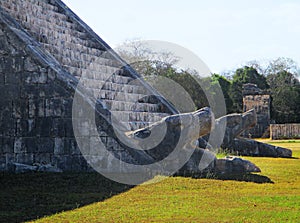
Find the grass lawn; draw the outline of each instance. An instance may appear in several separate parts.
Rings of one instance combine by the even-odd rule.
[[[97,175],[85,175],[71,176],[66,174],[63,178],[55,175],[49,177],[44,175],[35,177],[22,175],[15,178],[6,174],[2,177],[12,181],[7,183],[1,178],[1,205],[0,218],[9,221],[13,221],[13,217],[22,220],[19,213],[24,210],[23,216],[30,216],[22,219],[34,219],[38,216],[64,211],[38,220],[38,222],[300,222],[300,158],[300,141],[263,141],[276,145],[293,149],[294,159],[246,157],[261,168],[262,174],[249,176],[238,180],[197,179],[178,177],[170,177],[156,184],[144,185],[131,188],[105,180]],[[257,179],[265,179],[269,179],[268,183],[258,183]],[[18,186],[24,181],[24,187]],[[35,179],[35,183],[27,182]],[[35,207],[32,199],[36,199]],[[63,179],[69,176],[71,179]],[[252,179],[253,182],[246,182]],[[77,202],[78,208],[74,202]],[[38,209],[45,210],[42,212]]]

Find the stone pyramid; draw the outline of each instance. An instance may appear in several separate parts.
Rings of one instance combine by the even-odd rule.
[[[74,94],[79,92],[83,104],[95,111],[97,122],[97,130],[105,146],[111,149],[113,154],[97,155],[99,160],[108,170],[115,171],[110,161],[110,156],[120,156],[129,162],[136,163],[145,154],[132,155],[125,146],[117,140],[111,124],[111,116],[117,117],[117,122],[128,130],[136,130],[157,121],[166,116],[178,112],[170,104],[153,89],[94,32],[60,0],[0,0],[0,84],[2,92],[1,97],[1,131],[0,170],[10,170],[12,163],[20,163],[30,165],[46,164],[59,168],[64,171],[90,171],[91,169],[82,155],[75,138],[72,122],[72,107]],[[85,146],[85,155],[89,155],[94,148],[93,140],[89,134],[84,140],[88,142]],[[87,128],[92,123],[87,123]]]

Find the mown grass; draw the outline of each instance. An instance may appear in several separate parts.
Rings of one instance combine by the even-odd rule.
[[[144,185],[138,186],[130,190],[112,197],[102,202],[97,202],[71,211],[67,211],[38,220],[38,222],[300,222],[300,158],[300,141],[289,142],[287,141],[269,141],[267,142],[280,146],[293,149],[294,159],[272,158],[246,157],[260,167],[263,172],[256,177],[263,177],[268,178],[274,183],[259,183],[229,180],[205,179],[197,179],[178,177],[170,177],[156,184]]]

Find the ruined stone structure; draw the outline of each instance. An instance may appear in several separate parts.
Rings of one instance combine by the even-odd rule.
[[[243,136],[245,137],[254,138],[267,137],[269,136],[270,116],[270,96],[268,93],[264,92],[260,89],[254,84],[249,83],[244,85],[243,86],[243,111],[245,112],[251,109],[255,109],[257,116],[257,123],[253,128],[249,130],[244,132]]]
[[[212,140],[210,144],[207,142],[208,138],[207,136],[202,137],[199,141],[199,146],[203,148],[207,147],[211,148],[221,148],[226,151],[232,154],[236,155],[249,156],[272,157],[284,157],[288,158],[292,157],[292,150],[284,148],[271,145],[270,144],[262,143],[252,139],[243,138],[242,135],[257,124],[257,116],[254,108],[242,114],[230,114],[219,118],[215,120],[215,127],[216,131],[220,131],[225,126],[225,131],[224,138],[221,142],[217,140]],[[220,135],[220,132],[216,136]]]
[[[299,139],[300,137],[300,125],[299,123],[295,123],[293,124],[271,124],[270,127],[270,138],[273,139]]]

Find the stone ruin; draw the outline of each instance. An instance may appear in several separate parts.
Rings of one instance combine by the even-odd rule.
[[[256,112],[257,117],[257,121],[256,125],[252,128],[244,132],[243,135],[248,138],[259,138],[263,137],[266,138],[270,136],[270,109],[271,101],[270,94],[258,88],[256,84],[249,83],[243,85],[243,111],[245,112],[249,110],[254,109]]]
[[[241,114],[230,114],[220,118],[215,121],[215,129],[222,129],[225,125],[225,133],[224,138],[222,142],[218,144],[211,145],[207,142],[208,136],[201,137],[199,140],[201,147],[206,148],[221,148],[225,151],[238,155],[247,156],[273,157],[283,157],[287,158],[292,157],[292,151],[288,149],[259,142],[255,140],[247,138],[242,137],[243,133],[248,130],[254,127],[257,123],[257,116],[256,111],[253,109]],[[213,142],[217,140],[211,141]]]
[[[92,167],[93,163],[85,161],[87,156],[100,165],[103,170],[113,173],[122,171],[129,172],[112,161],[116,157],[125,162],[140,165],[151,163],[164,158],[173,149],[179,130],[186,136],[180,145],[183,151],[194,151],[191,157],[179,171],[180,174],[213,172],[220,173],[235,173],[260,172],[259,168],[248,161],[233,157],[225,159],[217,159],[208,149],[220,145],[210,145],[206,140],[213,127],[217,130],[227,120],[225,140],[221,147],[232,148],[240,154],[269,155],[261,152],[269,149],[267,145],[239,138],[240,134],[256,121],[255,113],[237,114],[226,116],[216,120],[208,107],[192,113],[181,114],[165,99],[149,85],[94,32],[60,0],[0,0],[0,84],[2,91],[0,103],[1,121],[0,136],[0,170],[20,172],[29,171],[49,171],[53,172],[70,171],[94,171]],[[130,146],[131,141],[142,142],[149,134],[158,132],[162,125],[167,126],[166,135],[162,142],[151,150],[136,150]],[[270,146],[277,156],[291,157],[291,153]],[[100,141],[107,149],[107,153],[95,152]],[[85,118],[86,112],[94,115],[96,130],[92,128],[93,124],[91,120]],[[204,157],[208,157],[210,162],[200,168],[200,160]],[[197,120],[198,130],[192,132],[191,120]],[[74,132],[74,115],[80,128],[81,132]],[[83,109],[72,113],[73,103],[80,105]],[[80,136],[80,141],[84,146],[84,150],[79,149],[79,143],[75,138],[76,134]],[[123,127],[120,131],[113,129],[116,124]],[[125,137],[125,142],[120,140],[119,133]],[[112,119],[118,117],[117,123]],[[251,151],[244,154],[244,150]],[[84,108],[88,108],[88,112]]]

